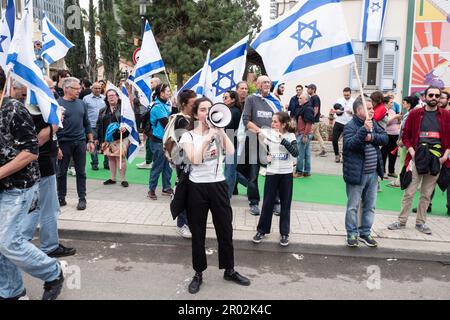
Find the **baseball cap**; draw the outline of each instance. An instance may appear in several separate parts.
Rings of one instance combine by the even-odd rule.
[[[315,84],[311,84],[305,87],[309,89],[317,90],[317,86]]]

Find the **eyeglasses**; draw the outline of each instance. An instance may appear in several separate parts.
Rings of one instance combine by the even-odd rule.
[[[428,93],[428,98],[434,98],[432,97],[440,98],[441,94],[436,94],[430,93],[429,95]]]
[[[68,87],[70,88],[77,91],[82,89],[80,88],[82,87]]]

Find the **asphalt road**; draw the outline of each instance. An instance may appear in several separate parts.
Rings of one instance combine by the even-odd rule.
[[[217,299],[221,300],[335,299],[450,299],[450,266],[435,262],[406,261],[308,255],[285,253],[262,252],[241,250],[235,252],[236,270],[252,279],[252,286],[244,287],[222,280],[223,273],[218,268],[218,255],[216,249],[207,249],[209,267],[204,273],[204,281],[199,293],[193,296],[186,291],[192,276],[190,242],[180,239],[180,245],[124,244],[104,242],[74,241],[66,240],[62,243],[78,248],[77,256],[62,259],[67,266],[66,283],[59,300],[95,300],[99,299],[164,300],[190,299],[199,300]],[[42,292],[42,281],[24,275],[29,299],[40,299]]]

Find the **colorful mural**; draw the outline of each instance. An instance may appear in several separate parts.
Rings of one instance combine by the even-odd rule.
[[[415,34],[413,51],[410,89],[411,93],[423,90],[430,85],[433,85],[450,89],[450,1],[446,0],[416,0]]]

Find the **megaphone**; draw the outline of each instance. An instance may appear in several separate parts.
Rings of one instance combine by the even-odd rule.
[[[228,106],[222,103],[215,103],[210,109],[208,115],[208,122],[213,126],[217,128],[224,128],[229,125],[232,119],[232,115],[230,110]]]

